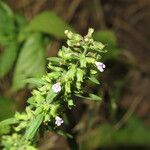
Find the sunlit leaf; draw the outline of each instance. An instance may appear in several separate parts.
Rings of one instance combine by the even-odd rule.
[[[52,89],[50,89],[47,95],[46,99],[50,104],[52,102],[55,97],[56,97],[57,93],[54,93]]]
[[[25,139],[32,139],[36,133],[38,129],[42,122],[43,118],[43,114],[40,114],[34,119],[33,120],[29,125],[29,129],[28,127],[24,136]]]
[[[18,121],[17,122],[16,118],[10,118],[5,120],[4,120],[0,122],[0,126],[3,126],[17,123]]]

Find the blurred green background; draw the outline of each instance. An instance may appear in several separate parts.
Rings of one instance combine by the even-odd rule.
[[[101,85],[95,85],[89,83],[89,90],[102,96],[102,101],[98,103],[81,100],[76,101],[76,106],[72,111],[68,112],[70,119],[70,129],[74,134],[80,149],[87,150],[128,149],[150,149],[150,91],[150,63],[149,59],[150,53],[150,0],[57,0],[59,1],[51,0],[0,0],[0,121],[12,116],[15,111],[23,111],[26,105],[27,98],[30,97],[30,92],[34,86],[26,83],[25,80],[34,77],[40,77],[46,73],[47,56],[48,57],[57,55],[58,50],[65,42],[64,30],[67,29],[84,35],[90,27],[95,28],[94,39],[105,44],[108,51],[101,60],[106,64],[107,68],[103,74],[99,78]],[[44,136],[40,141],[38,145],[39,149],[44,150],[58,149],[63,150],[70,149],[68,142],[64,137],[46,131]]]

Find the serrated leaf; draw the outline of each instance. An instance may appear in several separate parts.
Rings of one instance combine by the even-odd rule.
[[[23,46],[18,59],[15,70],[13,77],[13,90],[17,90],[24,87],[25,85],[24,80],[31,77],[35,77],[43,75],[45,71],[45,54],[43,42],[42,37],[42,35],[38,33],[34,33],[29,37]]]
[[[67,30],[73,30],[69,25],[54,13],[55,12],[49,11],[45,11],[47,12],[44,12],[40,14],[39,14],[32,19],[29,25],[29,30],[34,31],[42,32],[55,36],[57,38],[62,38],[66,37],[64,35],[64,31]]]
[[[39,114],[36,118],[31,121],[33,122],[30,122],[29,127],[29,129],[28,127],[25,133],[24,138],[29,140],[33,138],[35,135],[37,131],[43,120],[43,114]]]

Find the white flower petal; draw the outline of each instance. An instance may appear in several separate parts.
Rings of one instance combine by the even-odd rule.
[[[97,68],[100,72],[103,72],[104,70],[105,67],[106,69],[106,65],[104,63],[100,62],[97,62],[95,63]]]
[[[52,86],[52,90],[56,93],[57,93],[61,91],[61,87],[60,83],[57,83]]]
[[[58,127],[59,126],[64,123],[63,119],[58,116],[57,115],[55,119],[55,123]]]

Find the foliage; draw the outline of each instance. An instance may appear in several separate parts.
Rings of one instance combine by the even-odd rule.
[[[48,38],[45,34],[45,33],[50,35],[49,40],[51,40],[53,36],[57,38],[62,39],[65,37],[63,33],[65,29],[73,30],[67,23],[60,18],[53,12],[44,12],[35,16],[29,23],[22,15],[14,14],[12,11],[4,2],[0,1],[0,45],[3,50],[1,53],[0,58],[0,78],[3,78],[9,71],[13,69],[13,66],[15,66],[14,69],[12,90],[18,90],[24,87],[26,84],[25,80],[30,77],[38,77],[44,74],[45,72],[46,61],[45,50],[46,45],[48,40],[46,39]]]
[[[96,31],[93,36],[95,40],[100,41],[103,43],[104,43],[104,44],[107,50],[108,48],[109,52],[109,55],[105,55],[103,58],[104,61],[111,59],[115,59],[118,55],[119,51],[119,49],[117,45],[117,41],[114,31],[110,30],[103,30],[99,31]]]
[[[34,77],[43,75],[45,72],[45,56],[44,43],[42,35],[38,33],[32,33],[25,42],[19,55],[18,61],[17,61],[14,74],[13,83],[13,89],[16,89],[23,88],[26,82],[24,82],[24,80],[30,77]]]
[[[73,30],[67,23],[57,16],[54,12],[50,11],[45,11],[47,12],[42,12],[42,13],[36,16],[31,21],[28,28],[32,31],[41,32],[52,35],[55,37],[60,39],[65,38],[64,34],[64,30],[69,30],[73,31]]]
[[[0,110],[0,114],[4,114],[2,115],[0,115],[0,121],[12,116],[14,113],[15,109],[15,105],[12,101],[12,100],[9,99],[4,97],[0,96],[0,103],[1,109]]]
[[[18,47],[17,42],[17,33],[15,25],[16,22],[15,17],[13,13],[8,6],[1,2],[0,3],[0,43],[5,49],[5,50],[0,57],[0,77],[3,77],[11,68],[12,67],[17,55],[17,51]],[[11,36],[10,34],[11,32]]]
[[[97,68],[101,73],[105,67],[104,63],[98,62],[101,58],[101,54],[106,52],[104,49],[104,45],[100,42],[94,41],[92,37],[93,29],[89,29],[88,34],[83,37],[78,34],[74,34],[70,31],[66,30],[65,33],[68,39],[67,42],[67,47],[63,46],[58,53],[58,57],[53,57],[49,58],[48,68],[50,72],[49,72],[44,76],[40,79],[34,80],[34,84],[37,80],[38,87],[32,91],[32,97],[28,99],[29,106],[26,107],[26,111],[22,113],[16,113],[13,122],[9,122],[9,124],[6,123],[4,124],[10,127],[10,123],[13,127],[12,130],[12,134],[2,135],[2,142],[4,149],[9,149],[10,147],[16,149],[16,150],[22,147],[22,145],[25,147],[32,147],[30,143],[31,141],[32,145],[37,134],[37,131],[41,130],[41,125],[47,127],[51,128],[51,130],[55,131],[59,130],[59,126],[64,122],[60,116],[64,113],[66,106],[70,109],[75,105],[73,98],[74,95],[82,97],[87,96],[83,90],[83,86],[86,81],[91,77],[96,80],[95,76],[98,72],[97,73]],[[90,93],[87,99],[96,100],[101,100],[100,97]]]

